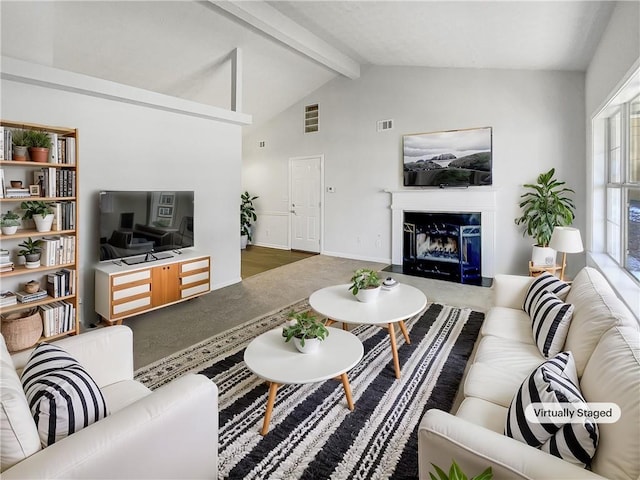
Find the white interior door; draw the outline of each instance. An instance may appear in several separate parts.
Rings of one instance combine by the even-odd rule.
[[[298,250],[320,253],[321,228],[322,170],[322,156],[295,158],[290,160],[290,189],[291,249]]]

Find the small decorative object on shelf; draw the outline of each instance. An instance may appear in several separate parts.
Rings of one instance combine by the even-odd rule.
[[[366,303],[375,301],[379,295],[381,283],[377,273],[373,270],[369,269],[357,269],[351,279],[352,285],[348,288],[359,301]]]
[[[321,342],[325,339],[329,332],[325,325],[308,311],[295,313],[293,311],[289,313],[288,318],[295,320],[295,323],[284,326],[282,334],[285,338],[285,342],[289,342],[292,338],[297,349],[302,353],[314,353],[319,349]]]
[[[29,282],[25,283],[24,287],[24,291],[29,294],[32,294],[39,291],[40,287],[40,283],[36,280],[30,280]]]

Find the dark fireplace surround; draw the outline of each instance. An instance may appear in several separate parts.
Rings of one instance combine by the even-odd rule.
[[[461,283],[478,285],[482,284],[481,259],[481,213],[429,212],[417,212],[405,211],[403,225],[403,273]]]

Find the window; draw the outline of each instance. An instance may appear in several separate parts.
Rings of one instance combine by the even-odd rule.
[[[640,282],[640,95],[634,99],[621,105],[619,109],[610,115],[607,120],[607,144],[606,155],[607,159],[606,216],[606,251],[613,260],[624,268]]]

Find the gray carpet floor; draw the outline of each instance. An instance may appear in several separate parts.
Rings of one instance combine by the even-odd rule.
[[[333,284],[348,283],[354,270],[360,268],[383,269],[386,264],[317,255],[252,276],[237,284],[219,289],[195,299],[125,320],[124,324],[132,328],[134,335],[134,368],[139,368],[192,345],[234,326],[267,314],[275,310],[307,297],[316,290]],[[393,273],[381,272],[383,277],[391,276],[400,282],[412,285],[424,292],[429,302],[437,302],[455,306],[465,306],[484,312],[490,307],[492,292],[490,288],[460,284]],[[215,277],[215,263],[211,271]]]

